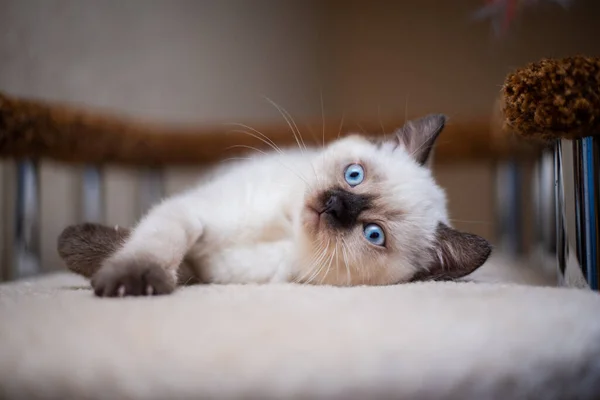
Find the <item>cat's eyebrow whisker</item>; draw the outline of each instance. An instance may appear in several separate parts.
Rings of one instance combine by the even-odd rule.
[[[381,132],[384,137],[384,140],[386,134],[385,130],[381,117],[381,108],[379,104],[378,106],[378,118],[380,125],[381,128]]]
[[[345,113],[343,113],[341,119],[338,131],[337,137],[339,140],[340,135],[342,131],[345,117]]]
[[[268,145],[280,154],[284,154],[281,148],[277,146],[275,142],[267,136],[261,132],[256,129],[244,124],[239,123],[235,123],[235,124],[250,130],[251,132],[244,130],[233,130],[230,132],[235,132],[242,133],[246,134],[259,140]]]
[[[325,123],[324,108],[324,104],[322,91],[321,89],[320,96],[321,103],[322,123],[322,147],[325,148]]]
[[[288,112],[281,106],[276,103],[272,100],[266,96],[266,100],[270,102],[280,113],[290,128],[295,139],[301,152],[303,153],[303,150],[306,150],[306,146],[303,140],[296,123]],[[296,131],[298,134],[297,136]]]

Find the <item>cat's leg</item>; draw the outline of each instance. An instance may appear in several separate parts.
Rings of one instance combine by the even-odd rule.
[[[96,295],[103,297],[167,294],[173,291],[177,283],[178,269],[184,260],[185,255],[204,232],[199,211],[198,199],[191,194],[184,194],[167,200],[154,207],[141,221],[131,233],[121,248],[105,261],[92,278],[91,283]]]

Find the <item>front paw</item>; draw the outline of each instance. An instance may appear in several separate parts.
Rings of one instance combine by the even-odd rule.
[[[100,297],[113,297],[155,295],[170,294],[175,288],[176,284],[174,276],[159,265],[140,260],[118,261],[114,260],[110,260],[104,264],[92,278],[91,283],[95,294]]]

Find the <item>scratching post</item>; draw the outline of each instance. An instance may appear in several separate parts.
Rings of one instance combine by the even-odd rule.
[[[556,225],[557,259],[559,272],[564,279],[567,272],[570,243],[573,239],[577,258],[583,276],[591,289],[599,291],[600,281],[598,273],[600,261],[600,192],[600,62],[600,58],[578,56],[561,59],[546,59],[518,70],[508,76],[503,87],[503,108],[505,128],[523,138],[544,143],[553,149],[554,156],[556,191]],[[572,152],[572,165],[565,165],[565,150]],[[567,177],[566,167],[574,172]],[[571,183],[573,188],[567,189]]]

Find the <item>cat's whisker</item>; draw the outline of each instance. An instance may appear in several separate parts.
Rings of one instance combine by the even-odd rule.
[[[286,122],[290,129],[302,154],[304,155],[304,151],[308,150],[303,138],[301,132],[292,116],[286,109],[267,97],[266,98],[280,113]],[[315,176],[317,175],[311,162],[311,167]]]
[[[381,132],[385,140],[387,139],[386,135],[386,131],[383,124],[381,117],[381,108],[378,104],[378,118],[381,129]]]
[[[235,124],[250,130],[250,132],[246,130],[232,130],[231,132],[243,133],[255,138],[270,146],[273,149],[280,154],[284,154],[281,148],[275,144],[275,142],[267,136],[261,132],[247,125],[239,123]]]
[[[230,158],[226,158],[219,161],[220,164],[223,163],[230,161],[251,160],[253,159],[249,157],[228,157]]]
[[[322,262],[324,261],[327,254],[327,252],[329,248],[330,241],[328,240],[327,244],[324,248],[320,256],[315,263],[311,266],[310,271],[314,271],[310,276],[306,283],[311,283],[318,275],[322,269],[324,265]]]
[[[322,91],[321,89],[320,96],[321,103],[322,123],[322,148],[325,148],[325,123],[324,108],[324,104]]]
[[[257,130],[248,126],[243,124],[238,124],[252,130],[256,132],[260,135],[262,135],[262,137],[247,131],[243,130],[233,130],[230,132],[237,132],[246,134],[259,140],[264,143],[270,147],[280,155],[285,157],[285,154],[282,149],[275,144],[271,139]],[[313,167],[311,162],[311,167],[316,177],[316,172]]]
[[[356,123],[359,128],[364,135],[367,135],[367,132],[361,124],[357,122],[358,123]]]
[[[280,113],[288,125],[294,137],[301,152],[303,153],[303,150],[306,150],[306,146],[299,131],[295,122],[289,113],[281,106],[266,96],[266,100],[270,102]]]
[[[319,284],[322,284],[323,282],[327,277],[330,271],[331,266],[336,253],[337,253],[337,246],[338,245],[334,246],[333,252],[332,252],[326,267],[325,269],[325,273],[324,273],[319,281]]]
[[[308,263],[309,266],[306,272],[302,276],[298,278],[298,281],[302,281],[310,275],[311,275],[319,262],[325,256],[328,244],[326,246],[324,241],[320,243],[322,244],[318,247],[310,261]]]
[[[345,117],[345,113],[343,113],[341,119],[338,131],[337,137],[339,140],[340,135],[342,131]]]
[[[226,148],[226,150],[227,150],[235,148],[244,148],[248,149],[253,150],[264,155],[269,155],[266,152],[255,147],[247,145],[233,145]],[[300,179],[310,188],[310,186],[304,177],[303,177],[296,171],[295,171],[280,160],[276,158],[276,159],[280,164],[291,172],[293,173]]]
[[[304,126],[309,133],[314,143],[314,147],[318,147],[320,143],[320,139],[316,136],[310,124],[305,124]]]
[[[346,270],[347,276],[347,285],[350,285],[351,281],[350,274],[350,269],[348,264],[347,253],[346,255],[347,249],[347,245],[343,237],[342,239],[342,254]]]
[[[416,154],[417,154],[424,148],[428,146],[430,146],[430,142],[429,144],[428,141],[423,141],[423,143],[411,152],[410,155],[412,157]]]
[[[409,93],[408,91],[406,96],[405,103],[405,112],[404,119],[404,123],[405,125],[408,120],[408,107],[409,97]]]
[[[323,271],[326,267],[327,254],[330,253],[330,246],[331,242],[329,239],[326,247],[326,251],[324,252],[324,256],[322,260],[320,260],[319,264],[320,264],[318,269],[317,270],[315,275],[311,278],[311,282],[319,277]]]
[[[452,222],[464,223],[481,224],[491,225],[493,223],[489,221],[478,220],[480,221],[472,220],[464,220],[452,219],[448,219]]]

